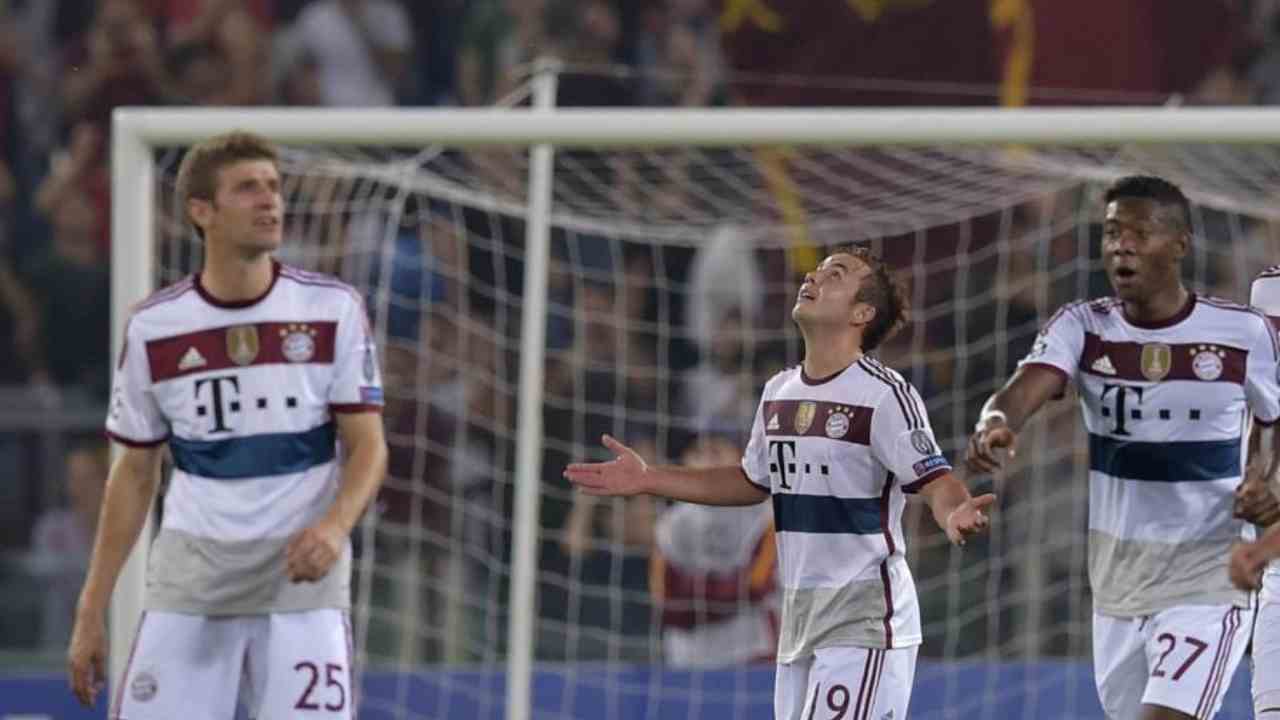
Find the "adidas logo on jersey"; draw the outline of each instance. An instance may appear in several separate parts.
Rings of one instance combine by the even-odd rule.
[[[779,419],[777,414],[775,413],[768,422],[766,430],[776,430],[780,429],[780,424]]]
[[[190,347],[179,360],[178,367],[179,371],[184,371],[206,366],[207,362],[195,347]]]
[[[1091,366],[1091,369],[1095,372],[1106,375],[1115,375],[1117,372],[1108,356],[1104,355],[1096,360]]]

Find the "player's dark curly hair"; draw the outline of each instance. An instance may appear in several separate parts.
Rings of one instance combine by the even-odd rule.
[[[862,341],[862,351],[871,352],[900,329],[906,322],[906,316],[909,310],[909,303],[905,289],[880,257],[864,246],[847,245],[832,249],[829,254],[848,254],[862,261],[872,272],[862,280],[855,301],[870,304],[876,311],[875,317],[864,330]]]
[[[1117,179],[1106,191],[1104,198],[1106,204],[1118,199],[1139,199],[1150,200],[1161,206],[1165,211],[1165,217],[1175,225],[1178,230],[1189,232],[1191,225],[1190,203],[1180,188],[1175,184],[1160,177],[1147,175],[1131,175]]]

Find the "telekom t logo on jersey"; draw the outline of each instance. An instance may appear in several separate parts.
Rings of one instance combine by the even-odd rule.
[[[1134,405],[1141,405],[1144,389],[1140,386],[1131,386],[1120,384],[1106,384],[1103,388],[1101,399],[1104,405],[1103,412],[1104,416],[1111,414],[1110,409],[1105,407],[1108,395],[1114,391],[1115,396],[1114,407],[1114,414],[1115,426],[1112,434],[1123,436],[1130,434],[1125,427],[1126,419],[1128,415],[1127,401],[1130,394],[1134,395]],[[1136,414],[1133,419],[1140,419],[1140,414]]]
[[[194,383],[194,394],[197,402],[195,409],[197,417],[206,417],[212,415],[211,433],[229,432],[233,430],[230,423],[231,418],[242,411],[239,380],[234,374],[198,378]],[[265,411],[268,407],[268,398],[259,396],[256,400],[256,409]],[[285,398],[285,406],[291,410],[297,406],[297,398],[290,396]]]

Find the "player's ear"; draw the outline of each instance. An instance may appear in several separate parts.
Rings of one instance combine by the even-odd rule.
[[[187,200],[187,215],[191,223],[202,229],[208,225],[212,218],[214,211],[213,205],[210,201],[193,197]]]
[[[863,302],[857,302],[854,306],[852,314],[852,320],[854,325],[867,325],[875,318],[877,311],[875,307],[869,303]]]
[[[1192,239],[1191,233],[1190,229],[1183,228],[1178,234],[1175,243],[1174,251],[1176,259],[1180,261],[1189,253]]]

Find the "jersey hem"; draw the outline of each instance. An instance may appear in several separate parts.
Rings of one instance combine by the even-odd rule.
[[[750,478],[746,471],[739,467],[742,478],[754,488],[771,495],[771,487],[758,483]]]
[[[904,484],[901,488],[902,492],[906,494],[916,494],[928,484],[940,478],[944,475],[953,472],[953,468],[949,466],[943,468],[939,468],[908,484]]]
[[[1152,615],[1176,608],[1214,606],[1231,606],[1243,609],[1253,608],[1254,604],[1248,596],[1242,598],[1243,591],[1232,591],[1228,593],[1221,593],[1214,595],[1208,595],[1166,603],[1155,604],[1126,610],[1104,608],[1095,603],[1093,609],[1094,614],[1117,618],[1138,618]]]
[[[779,653],[776,660],[776,664],[790,664],[812,654],[818,650],[846,647],[881,650],[890,650],[905,649],[922,645],[922,635],[917,634],[904,637],[895,637],[893,643],[887,646],[883,643],[858,643],[854,642],[838,643],[823,643],[785,654]]]
[[[121,435],[106,429],[105,433],[107,437],[121,444],[131,447],[141,448],[144,447],[155,447],[168,441],[169,437],[168,434],[157,439],[149,440],[140,440]]]
[[[1059,375],[1065,382],[1069,383],[1070,379],[1069,373],[1056,365],[1050,363],[1037,361],[1023,363],[1022,367],[1034,367],[1049,370]]]
[[[354,403],[352,404],[329,404],[330,412],[343,413],[383,412],[383,405],[377,404],[366,404]]]

